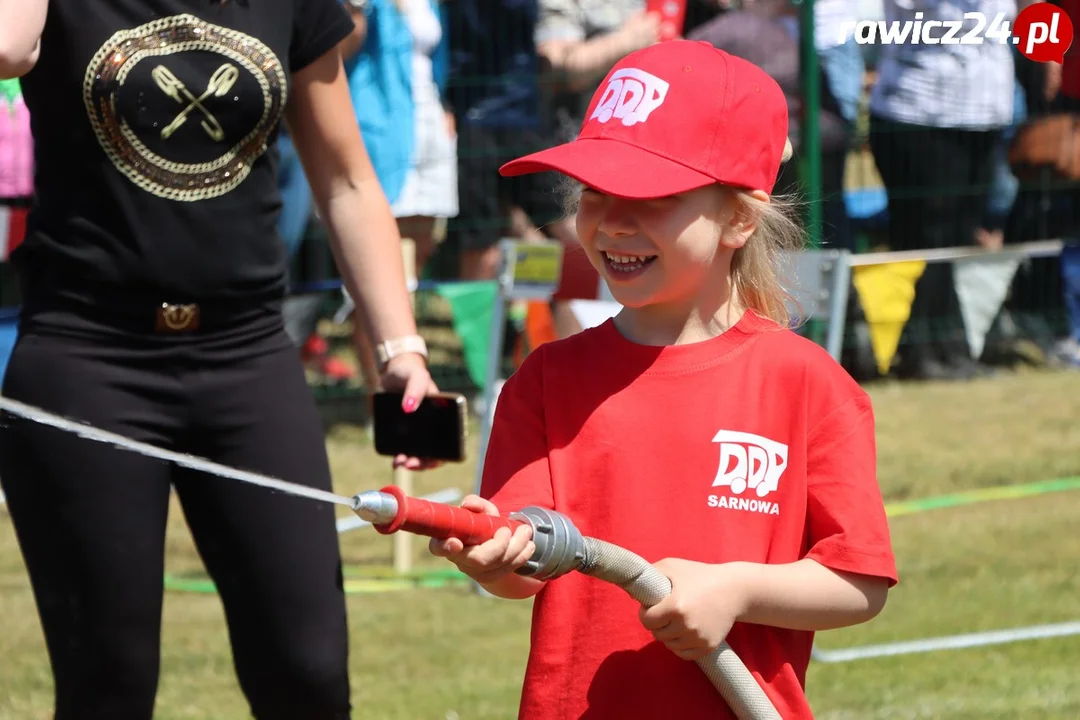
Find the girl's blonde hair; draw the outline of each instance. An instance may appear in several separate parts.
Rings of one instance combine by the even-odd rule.
[[[805,247],[805,234],[799,219],[800,204],[796,196],[771,196],[767,203],[752,197],[748,191],[732,189],[731,196],[755,222],[756,228],[744,245],[734,252],[731,265],[732,286],[736,297],[743,306],[775,322],[782,327],[790,327],[792,323],[790,307],[797,302],[782,271],[784,254],[801,250]],[[576,214],[580,197],[581,183],[564,176],[562,191],[565,211],[569,217]],[[794,154],[790,140],[786,140],[781,162],[786,164]]]
[[[800,202],[793,196],[772,196],[769,202],[762,202],[744,191],[736,190],[733,194],[756,223],[755,230],[743,246],[734,252],[731,265],[731,275],[734,292],[742,305],[775,322],[784,328],[792,325],[790,306],[798,303],[790,290],[789,279],[782,275],[784,254],[804,249],[806,236],[799,220]],[[783,164],[789,161],[794,153],[791,144],[787,139],[781,160]]]

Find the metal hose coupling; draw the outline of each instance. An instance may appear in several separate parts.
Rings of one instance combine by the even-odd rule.
[[[388,493],[376,491],[367,491],[353,496],[351,506],[353,511],[364,520],[375,525],[389,524],[397,517],[399,510],[399,504],[396,497]]]
[[[540,507],[531,506],[505,516],[494,516],[444,504],[408,497],[398,487],[388,486],[381,490],[360,493],[351,499],[352,510],[382,534],[406,531],[434,538],[458,537],[465,545],[479,544],[492,538],[498,530],[505,527],[512,531],[524,524],[530,527],[535,550],[533,556],[517,570],[518,574],[543,580],[553,579],[578,569],[586,562],[587,546],[583,536],[566,515]]]
[[[557,512],[536,506],[529,506],[508,516],[512,520],[527,523],[532,529],[532,540],[536,548],[532,557],[516,571],[520,575],[547,581],[556,578],[578,569],[586,559],[586,543],[581,533],[567,516]]]

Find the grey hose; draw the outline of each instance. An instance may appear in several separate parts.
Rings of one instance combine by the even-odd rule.
[[[671,593],[671,582],[643,558],[621,547],[590,537],[585,537],[585,557],[578,568],[579,572],[614,584],[622,588],[632,597],[646,607],[654,606]],[[708,655],[698,660],[698,664],[740,720],[782,720],[764,691],[744,664],[725,641]]]

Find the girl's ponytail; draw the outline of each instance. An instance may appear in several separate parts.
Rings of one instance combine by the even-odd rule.
[[[793,198],[775,196],[765,203],[744,192],[736,191],[735,195],[756,220],[756,229],[744,245],[733,254],[731,270],[732,284],[742,305],[786,328],[792,325],[789,304],[795,301],[781,275],[783,253],[803,250],[805,243],[805,234],[800,222],[799,203]],[[789,138],[783,150],[782,162],[789,162],[794,152]]]

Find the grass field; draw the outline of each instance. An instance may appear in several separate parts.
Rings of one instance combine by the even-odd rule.
[[[902,578],[881,617],[866,626],[818,635],[819,647],[831,648],[1080,619],[1080,578],[1075,569],[1080,550],[1080,491],[989,502],[896,517],[891,522]],[[890,503],[971,489],[1080,475],[1080,374],[1026,372],[963,385],[878,385],[871,388],[877,411],[881,485]],[[463,586],[349,595],[351,666],[356,716],[382,720],[513,719],[528,643],[529,604],[480,598]],[[984,648],[811,666],[807,689],[818,718],[833,720],[884,718],[975,718],[1074,719],[1080,716],[1080,636]],[[163,720],[247,718],[246,707],[234,681],[220,605],[216,595],[169,592],[164,606],[163,665],[157,716]],[[51,681],[33,601],[8,517],[0,510],[0,720],[26,720],[51,717]],[[327,438],[338,490],[348,494],[389,483],[391,476],[384,460],[375,457],[361,431],[342,427]],[[343,534],[343,551],[349,572],[368,572],[389,566],[391,541],[366,529]],[[173,575],[199,574],[201,567],[178,509],[171,518],[167,565]],[[473,481],[472,465],[446,467],[415,478],[417,494],[452,485],[467,491]],[[419,540],[414,543],[418,563],[430,565]]]

